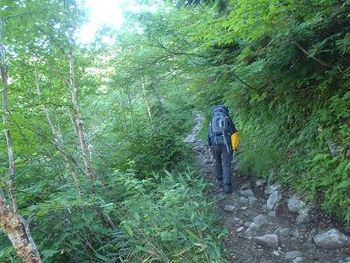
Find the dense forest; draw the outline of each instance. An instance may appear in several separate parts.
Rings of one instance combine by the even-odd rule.
[[[90,15],[79,0],[0,0],[0,63],[2,87],[2,116],[0,198],[0,262],[138,262],[227,262],[221,239],[227,234],[218,223],[213,204],[207,194],[209,184],[195,168],[191,149],[182,141],[193,125],[193,112],[201,112],[208,124],[211,107],[217,103],[229,106],[234,121],[241,134],[241,143],[237,157],[239,161],[239,173],[277,181],[315,203],[326,213],[345,223],[350,223],[350,0],[234,0],[124,1],[123,28],[101,27],[93,41],[87,44],[80,43],[76,34]],[[205,140],[207,129],[205,124],[200,136]],[[129,1],[139,8],[128,8]]]

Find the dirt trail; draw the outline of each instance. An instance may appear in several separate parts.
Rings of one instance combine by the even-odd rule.
[[[339,235],[340,239],[346,243],[341,249],[335,248],[340,244],[332,242],[335,237],[331,235],[326,236],[325,240],[316,244],[315,242],[321,234],[336,227],[331,220],[308,205],[306,209],[293,213],[288,207],[292,194],[288,191],[283,189],[277,184],[268,185],[265,181],[246,176],[238,176],[234,170],[233,181],[233,193],[229,195],[223,195],[222,190],[212,185],[211,197],[217,201],[218,209],[223,227],[228,230],[228,236],[224,241],[225,247],[229,255],[230,262],[264,263],[273,262],[325,262],[350,263],[350,239],[346,236]],[[200,173],[213,183],[214,179],[213,161],[205,142],[200,141],[197,136],[203,122],[202,118],[198,113],[195,118],[195,127],[184,141],[191,144],[197,156],[197,166]],[[301,202],[305,207],[305,203]]]

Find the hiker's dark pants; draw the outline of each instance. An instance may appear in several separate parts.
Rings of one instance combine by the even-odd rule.
[[[231,185],[231,178],[232,174],[231,167],[231,161],[233,156],[232,151],[228,152],[226,146],[224,145],[213,145],[212,148],[215,161],[215,175],[217,180],[223,180],[223,184],[226,185]]]

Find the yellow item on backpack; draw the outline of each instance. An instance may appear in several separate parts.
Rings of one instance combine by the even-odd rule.
[[[231,136],[231,142],[232,150],[235,151],[236,151],[239,145],[240,139],[240,137],[238,131],[234,133]]]

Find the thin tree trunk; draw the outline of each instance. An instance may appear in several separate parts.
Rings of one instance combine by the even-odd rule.
[[[45,104],[43,107],[43,111],[45,115],[47,121],[51,129],[51,131],[55,141],[55,143],[57,143],[59,147],[63,147],[63,139],[61,135],[58,131],[53,123],[51,116],[50,116],[48,108],[47,108]],[[37,91],[39,97],[41,97],[40,83],[39,80],[39,74],[36,67],[35,68],[35,83]]]
[[[78,137],[82,153],[83,160],[87,177],[92,181],[96,180],[96,176],[92,164],[91,157],[91,153],[89,149],[84,131],[83,123],[81,118],[80,109],[78,101],[78,94],[77,87],[75,79],[75,75],[74,58],[71,49],[67,55],[69,66],[69,84],[71,92],[71,96],[73,109],[73,121],[75,125],[75,129]],[[94,207],[97,216],[105,226],[108,226],[115,229],[115,225],[109,216],[103,214],[100,207]],[[91,191],[95,193],[95,189],[92,185]]]
[[[144,98],[147,110],[148,116],[150,120],[151,126],[153,126],[152,115],[151,109],[148,97],[147,96],[146,87],[145,89],[146,82],[145,84],[145,79],[143,76],[141,84],[143,94],[143,98]]]
[[[10,132],[8,128],[9,120],[9,115],[7,103],[8,103],[8,82],[7,65],[5,64],[4,49],[0,43],[1,61],[0,70],[3,84],[2,101],[2,114],[4,129],[4,131],[7,147],[9,166],[9,178],[7,184],[9,196],[11,202],[11,206],[7,206],[4,196],[0,192],[0,225],[10,240],[18,256],[26,263],[37,263],[42,262],[38,251],[30,233],[28,225],[24,219],[20,217],[17,207],[16,200],[13,194],[13,183],[15,172],[15,163],[14,154]],[[2,25],[1,20],[0,22],[0,28]],[[1,34],[0,39],[1,41]]]
[[[71,92],[71,97],[73,109],[74,116],[73,116],[77,134],[79,141],[81,150],[86,173],[89,179],[95,178],[95,174],[90,156],[90,152],[84,131],[84,128],[81,116],[80,111],[77,94],[77,88],[75,79],[74,64],[74,58],[71,49],[68,53],[67,57],[69,64],[69,84]]]
[[[72,170],[72,176],[75,183],[75,185],[80,195],[81,195],[80,183],[74,171],[73,166],[72,168],[70,162],[73,158],[73,162],[78,166],[78,165],[74,158],[68,154],[69,153],[65,150],[64,143],[62,134],[60,131],[59,127],[55,126],[53,121],[50,115],[48,108],[44,104],[43,106],[43,110],[47,121],[51,129],[52,134],[54,138],[55,144],[56,146],[62,154],[65,161],[68,169]],[[40,80],[39,74],[36,66],[35,69],[35,83],[37,91],[39,97],[41,97]]]

